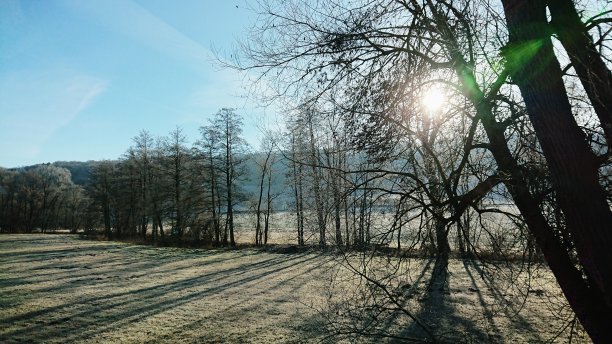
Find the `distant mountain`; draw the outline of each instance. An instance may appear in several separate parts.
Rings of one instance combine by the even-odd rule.
[[[9,170],[20,170],[27,171],[35,168],[39,166],[47,165],[51,165],[67,169],[71,174],[71,179],[74,184],[82,186],[88,186],[90,179],[90,175],[92,170],[98,162],[96,161],[78,162],[80,161],[58,161],[53,163],[44,163],[8,169]]]

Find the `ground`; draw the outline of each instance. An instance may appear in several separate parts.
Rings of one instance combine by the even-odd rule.
[[[336,314],[327,309],[347,299],[352,289],[346,282],[354,281],[346,270],[337,270],[344,260],[332,254],[308,253],[274,253],[251,249],[231,250],[202,250],[175,248],[160,248],[122,243],[84,240],[77,236],[32,234],[28,235],[0,235],[0,343],[66,343],[75,342],[98,343],[194,343],[228,342],[287,343],[335,341],[340,337],[328,337],[331,333],[325,320]],[[546,273],[533,280],[526,299],[508,303],[503,296],[510,293],[478,275],[478,267],[461,260],[451,260],[449,264],[450,276],[446,290],[431,291],[426,286],[427,273],[418,274],[431,263],[426,260],[415,260],[409,267],[415,271],[402,276],[411,289],[410,295],[398,295],[403,305],[444,338],[460,335],[458,342],[526,342],[567,341],[567,332],[560,337],[554,337],[567,323],[550,309],[566,309],[558,296],[559,292]],[[426,338],[406,321],[404,336]],[[360,341],[368,342],[393,341],[398,338],[363,337]],[[584,335],[573,334],[573,341],[586,342]],[[405,322],[394,320],[394,327]]]

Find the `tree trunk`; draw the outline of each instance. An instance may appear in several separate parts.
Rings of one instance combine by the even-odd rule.
[[[319,160],[317,157],[317,149],[315,145],[314,131],[313,128],[312,119],[310,119],[309,127],[310,141],[311,159],[311,163],[313,179],[313,189],[315,196],[315,204],[317,215],[317,220],[319,232],[319,246],[323,248],[326,247],[326,232],[324,214],[324,208],[322,202],[320,187],[320,181],[321,179],[318,166]]]
[[[268,162],[270,157],[270,153],[269,151],[262,167],[260,182],[260,186],[258,202],[256,212],[256,226],[255,241],[256,245],[262,245],[261,224],[261,205],[263,200],[264,184],[265,179],[267,170]]]
[[[216,188],[217,188],[214,165],[213,154],[212,148],[211,147],[209,158],[210,163],[209,168],[211,176],[211,199],[212,201],[211,206],[213,221],[213,227],[215,239],[215,245],[219,246],[220,242],[220,226],[218,216],[219,213],[216,211],[217,203]]]
[[[230,246],[234,247],[236,245],[234,236],[233,207],[233,192],[232,188],[233,174],[232,151],[231,146],[231,138],[229,132],[229,122],[226,122],[227,129],[226,140],[226,176],[227,198],[227,217],[226,221],[229,232]]]
[[[568,228],[573,238],[580,263],[590,281],[591,294],[600,296],[599,304],[612,311],[612,269],[608,266],[612,259],[612,232],[609,227],[612,222],[612,212],[607,204],[605,193],[598,180],[598,164],[586,141],[583,133],[575,122],[562,78],[562,71],[555,57],[551,40],[546,34],[546,10],[544,1],[518,1],[502,0],[509,29],[509,45],[506,55],[510,65],[510,74],[521,90],[528,112],[548,165],[554,187],[557,192],[559,204],[565,216]],[[583,325],[594,341],[612,342],[612,331],[609,326],[600,327],[584,318]],[[530,49],[529,54],[525,55],[526,49]]]
[[[162,240],[163,241],[165,237],[165,233],[164,231],[162,219],[160,215],[158,213],[157,217],[157,221],[159,228],[160,237]]]
[[[582,22],[571,0],[549,0],[548,5],[552,18],[552,25],[556,32],[558,37],[568,54],[571,62],[587,94],[603,128],[608,145],[612,145],[612,75],[597,50],[585,26]]]
[[[272,211],[272,197],[271,193],[272,171],[272,166],[273,162],[272,162],[269,169],[268,170],[268,178],[267,183],[268,181],[267,190],[267,201],[265,214],[264,221],[264,242],[263,240],[264,245],[267,245],[268,239],[269,230],[270,218]]]
[[[335,237],[336,245],[340,248],[343,244],[342,234],[341,227],[341,199],[339,187],[339,177],[337,176],[338,172],[332,169],[333,193],[334,210],[335,226]]]
[[[441,257],[447,260],[450,252],[450,246],[448,240],[448,233],[446,229],[447,225],[447,221],[444,220],[440,217],[436,217],[434,220],[435,225],[436,245],[436,255],[438,258]]]

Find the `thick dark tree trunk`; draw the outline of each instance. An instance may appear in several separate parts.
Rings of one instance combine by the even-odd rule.
[[[461,56],[454,56],[458,74],[469,91],[469,95],[477,109],[490,142],[490,147],[501,172],[510,176],[505,182],[568,301],[584,327],[595,342],[612,342],[612,328],[608,323],[612,316],[612,308],[610,304],[610,244],[612,216],[605,200],[603,191],[597,180],[597,164],[573,118],[561,78],[561,70],[552,50],[550,39],[546,34],[546,17],[544,1],[517,1],[503,0],[510,33],[510,44],[506,50],[511,76],[521,89],[532,122],[548,163],[555,189],[558,195],[578,252],[579,262],[587,274],[588,282],[574,264],[569,254],[547,222],[526,186],[522,172],[510,152],[502,128],[494,119],[491,106],[480,90],[473,88],[475,78]]]
[[[612,342],[612,328],[609,324],[609,319],[612,319],[612,308],[608,306],[603,296],[587,282],[574,263],[568,252],[546,220],[539,208],[539,204],[530,193],[522,170],[508,148],[508,143],[504,135],[504,127],[495,120],[491,102],[476,85],[475,76],[456,48],[452,57],[455,62],[456,72],[466,90],[466,94],[476,108],[490,143],[490,149],[494,157],[501,175],[505,176],[504,182],[530,230],[570,305],[584,327],[595,342]],[[536,6],[541,5],[540,1],[528,2],[520,2],[504,0],[505,10],[525,15],[532,10],[528,8],[513,8],[518,4]],[[604,267],[610,264],[605,260],[597,262]],[[533,72],[541,75],[543,71],[536,68]],[[531,32],[538,32],[537,28],[529,26]],[[528,63],[529,67],[534,68],[534,63]],[[538,39],[531,42],[538,44]],[[553,131],[551,136],[557,138]],[[589,223],[598,220],[593,218]],[[512,26],[515,22],[511,18]],[[514,14],[510,13],[510,19]]]
[[[557,193],[560,206],[565,216],[568,228],[573,238],[580,263],[591,282],[591,293],[601,297],[600,301],[608,310],[612,309],[612,270],[609,265],[612,260],[612,213],[606,200],[605,193],[598,180],[598,163],[583,134],[574,119],[562,78],[562,71],[554,54],[552,43],[545,30],[547,26],[545,1],[518,1],[502,0],[509,29],[509,45],[506,54],[510,68],[510,74],[521,90],[530,118],[541,146],[549,168],[553,185]],[[591,324],[582,323],[595,341],[612,342],[612,331],[608,325],[604,328],[589,328]]]
[[[571,62],[585,90],[600,121],[607,139],[608,145],[612,145],[612,75],[606,66],[578,14],[572,0],[548,0],[548,4],[551,14],[553,27],[558,37],[568,54]]]
[[[540,211],[538,203],[530,194],[522,171],[512,156],[503,133],[503,128],[495,122],[488,107],[484,105],[478,111],[483,114],[483,125],[491,144],[491,150],[502,174],[509,176],[504,182],[530,230],[570,305],[585,328],[596,342],[609,342],[608,339],[612,338],[612,329],[607,323],[612,317],[612,311],[602,303],[600,296],[594,293],[573,263],[567,251]]]
[[[436,254],[437,258],[440,258],[448,260],[448,257],[450,253],[450,246],[448,240],[448,233],[446,229],[447,225],[447,222],[440,218],[436,218],[434,221],[435,225],[436,245]]]

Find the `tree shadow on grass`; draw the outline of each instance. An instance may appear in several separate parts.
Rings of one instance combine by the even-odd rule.
[[[504,316],[510,323],[514,332],[522,332],[529,333],[531,338],[530,341],[539,342],[546,342],[538,333],[538,332],[526,318],[520,314],[520,307],[514,302],[508,299],[500,289],[499,283],[496,283],[492,276],[484,271],[474,260],[463,260],[463,266],[473,285],[478,285],[475,277],[473,271],[478,275],[483,283],[485,288],[490,291],[495,303],[502,307],[499,307]],[[479,289],[478,291],[479,302],[484,314],[490,321],[494,328],[494,332],[499,335],[501,330],[494,324],[493,318],[495,311],[492,306],[485,301]]]
[[[408,338],[412,340],[426,342],[434,342],[438,343],[471,341],[484,342],[488,341],[487,334],[482,331],[472,319],[467,319],[457,311],[450,297],[451,293],[452,276],[449,272],[448,266],[449,262],[448,257],[438,257],[435,262],[427,287],[420,299],[420,309],[414,316],[421,321],[424,326],[418,324],[414,321],[401,332],[398,338]]]
[[[497,284],[472,260],[462,260],[462,265],[471,285],[467,290],[453,288],[453,273],[449,273],[448,266],[448,259],[437,259],[426,292],[422,297],[420,309],[415,316],[426,325],[427,329],[433,333],[433,338],[427,333],[426,329],[414,322],[404,330],[398,338],[406,338],[425,342],[448,343],[497,343],[504,342],[504,334],[495,319],[496,313],[493,309],[491,302],[505,305],[502,309],[503,316],[515,325],[509,329],[504,327],[504,331],[525,332],[530,334],[530,341],[541,342],[545,341],[537,333],[526,318],[520,316],[512,303],[505,299]],[[459,310],[458,300],[462,293],[467,293],[475,295],[482,313],[477,316],[473,313]],[[483,293],[485,290],[490,292],[492,298],[487,299]],[[480,280],[476,279],[473,270],[482,277]],[[454,274],[460,274],[464,271],[458,270]],[[473,309],[478,307],[474,305],[468,306]]]
[[[207,299],[219,299],[234,294],[246,293],[254,302],[242,310],[256,314],[259,308],[256,300],[276,289],[290,287],[295,290],[306,284],[310,273],[327,263],[326,259],[306,254],[285,255],[253,254],[246,252],[231,252],[212,255],[205,260],[181,259],[180,254],[169,262],[157,261],[153,255],[144,263],[129,257],[129,252],[114,252],[121,257],[101,255],[92,275],[81,266],[77,258],[93,251],[83,250],[70,256],[62,263],[74,267],[70,269],[58,269],[56,273],[39,274],[36,281],[14,278],[9,281],[0,281],[0,291],[10,289],[17,293],[11,297],[16,301],[10,304],[16,308],[26,299],[39,304],[39,309],[13,312],[0,311],[0,323],[7,325],[0,332],[0,342],[24,341],[29,342],[54,341],[58,342],[84,340],[100,334],[109,333],[155,316],[197,303],[219,308],[215,313],[222,317],[222,311],[228,312],[244,300],[244,294],[212,305]],[[17,258],[23,263],[40,263],[44,256],[29,255]],[[37,284],[32,293],[18,291],[20,283],[24,286],[32,283]],[[123,257],[127,258],[124,265],[110,269],[104,269],[106,263],[114,264]],[[53,283],[53,287],[44,287],[49,283]],[[183,329],[195,330],[182,325]]]

